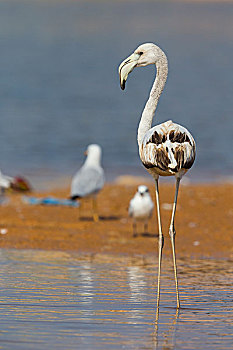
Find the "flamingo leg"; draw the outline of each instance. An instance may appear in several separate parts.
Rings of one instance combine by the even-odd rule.
[[[174,202],[172,212],[171,221],[169,231],[169,233],[171,241],[173,258],[174,273],[175,279],[176,289],[177,305],[177,309],[181,308],[180,307],[179,292],[178,288],[177,269],[176,263],[175,244],[175,235],[176,233],[174,225],[175,216],[177,203],[178,192],[179,190],[180,178],[177,178],[176,181],[176,186]]]
[[[162,233],[161,220],[160,214],[159,195],[158,179],[157,177],[155,181],[156,183],[156,197],[157,211],[158,221],[159,235],[159,239],[158,243],[159,247],[159,254],[158,271],[158,275],[157,294],[157,311],[159,307],[160,297],[160,283],[161,271],[162,255],[162,251],[164,243],[164,238]]]
[[[95,222],[98,222],[99,220],[98,209],[97,204],[97,200],[95,195],[93,198],[93,218]]]

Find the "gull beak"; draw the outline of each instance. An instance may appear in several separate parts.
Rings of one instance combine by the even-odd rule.
[[[87,156],[88,152],[87,153],[87,149],[84,153],[85,156]]]
[[[133,69],[137,66],[138,60],[140,56],[139,54],[134,53],[127,58],[120,64],[119,69],[120,85],[122,90],[126,89],[125,88],[125,84],[129,74],[133,71]]]

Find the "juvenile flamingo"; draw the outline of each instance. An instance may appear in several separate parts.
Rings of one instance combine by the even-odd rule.
[[[136,67],[143,67],[154,63],[156,67],[156,77],[151,90],[140,120],[137,137],[140,157],[143,164],[149,173],[153,176],[156,186],[156,199],[158,220],[159,236],[159,254],[158,277],[157,302],[157,308],[159,307],[160,297],[160,279],[161,271],[162,253],[164,242],[162,231],[160,214],[158,181],[160,176],[176,176],[176,189],[169,230],[172,248],[173,260],[177,302],[177,308],[181,307],[180,306],[175,249],[175,230],[174,223],[179,186],[181,178],[191,167],[195,159],[196,148],[194,139],[187,129],[179,125],[174,123],[170,120],[158,125],[152,127],[152,122],[157,105],[167,79],[168,71],[168,63],[166,55],[161,48],[152,43],[146,43],[141,45],[127,58],[119,65],[120,84],[123,91],[129,74]]]

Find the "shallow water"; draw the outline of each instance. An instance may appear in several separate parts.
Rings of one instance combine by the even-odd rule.
[[[178,263],[182,309],[177,314],[175,306],[175,294],[171,263],[165,260],[163,265],[161,304],[157,330],[155,320],[156,282],[157,266],[144,260],[132,261],[128,260],[112,262],[107,259],[95,260],[73,256],[63,253],[55,252],[0,250],[0,329],[0,348],[7,349],[138,349],[232,349],[232,329],[233,321],[232,300],[233,296],[232,285],[232,263],[227,261],[201,260],[180,260]]]
[[[232,36],[233,28],[233,3],[201,3],[164,1],[100,0],[91,1],[55,0],[51,1],[37,0],[0,0],[0,116],[0,138],[1,160],[0,168],[7,173],[14,175],[21,172],[28,174],[31,178],[44,176],[54,178],[60,175],[71,175],[81,165],[86,144],[95,142],[101,144],[104,150],[103,161],[108,178],[121,173],[146,174],[139,161],[136,140],[136,128],[154,76],[153,67],[135,70],[128,80],[125,93],[120,90],[117,68],[122,59],[142,42],[156,42],[167,52],[169,60],[169,79],[159,105],[154,123],[159,123],[171,119],[187,127],[193,134],[197,143],[197,158],[194,167],[188,176],[193,176],[208,181],[216,175],[233,175],[233,155],[230,147],[233,133],[232,115],[233,111],[233,72],[232,68],[233,54]]]

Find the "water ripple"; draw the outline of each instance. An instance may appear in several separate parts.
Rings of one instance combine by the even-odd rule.
[[[155,307],[157,267],[153,265],[131,264],[94,261],[57,252],[0,250],[0,281],[1,285],[0,318],[1,329],[0,340],[0,348],[29,349],[47,348],[52,349],[97,349],[169,349],[232,349],[232,328],[233,320],[232,303],[233,295],[229,277],[233,267],[231,261],[199,260],[180,260],[179,266],[180,291],[182,306],[179,312],[176,311],[175,290],[172,267],[169,261],[164,264],[162,279],[161,306],[157,324]]]

